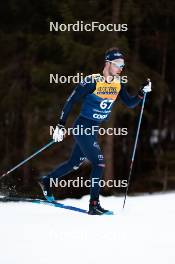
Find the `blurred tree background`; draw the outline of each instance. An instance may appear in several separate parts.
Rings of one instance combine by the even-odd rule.
[[[1,99],[0,108],[1,115],[0,124],[0,156],[1,174],[5,172],[27,157],[50,140],[49,131],[49,125],[55,126],[64,103],[74,87],[74,84],[49,84],[49,73],[56,73],[68,76],[81,72],[85,75],[102,71],[104,62],[104,51],[110,47],[117,46],[125,53],[127,66],[124,75],[128,75],[128,90],[131,94],[135,94],[144,80],[149,76],[153,84],[153,91],[147,99],[134,167],[130,191],[131,193],[140,192],[166,191],[175,189],[175,154],[174,143],[175,139],[174,90],[175,77],[174,72],[175,50],[174,14],[175,2],[168,0],[151,1],[137,0],[112,0],[108,1],[96,0],[89,0],[85,1],[75,0],[60,1],[56,0],[22,0],[6,0],[1,3],[0,16],[0,95]],[[104,177],[108,179],[127,179],[130,159],[140,110],[140,106],[132,110],[117,102],[114,107],[110,120],[103,126],[127,127],[129,136],[101,136],[100,140],[107,165]],[[51,147],[4,179],[0,183],[1,193],[18,196],[29,196],[34,197],[41,196],[41,192],[37,184],[37,178],[47,173],[61,162],[68,158],[74,140],[70,137],[64,141]],[[49,32],[49,21],[56,21],[67,24],[74,23],[79,20],[88,23],[94,20],[104,24],[113,23],[128,23],[128,32],[72,32]],[[79,197],[88,193],[88,189],[63,189],[55,190],[57,197]],[[82,175],[85,179],[89,177],[90,166],[85,164],[77,172],[67,176],[67,180]],[[80,106],[75,106],[68,122],[70,127],[78,112]],[[119,189],[102,189],[102,194],[117,194],[124,190]]]

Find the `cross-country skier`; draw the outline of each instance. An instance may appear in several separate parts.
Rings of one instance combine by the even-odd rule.
[[[147,81],[139,90],[137,96],[129,96],[123,83],[119,81],[119,77],[125,65],[124,62],[124,57],[121,51],[117,48],[111,48],[105,52],[105,64],[103,70],[103,75],[99,74],[94,74],[87,76],[83,82],[78,84],[68,98],[64,106],[60,116],[59,123],[53,134],[53,139],[59,142],[63,140],[64,136],[64,127],[68,117],[72,110],[73,105],[81,100],[83,101],[82,107],[79,115],[74,123],[73,127],[81,126],[83,129],[90,128],[97,126],[99,127],[102,122],[108,119],[110,113],[114,102],[117,98],[119,96],[125,105],[126,104],[129,108],[133,108],[139,104],[145,93],[151,91],[151,83]],[[91,174],[90,175],[91,183],[89,209],[88,214],[95,215],[107,214],[111,212],[104,209],[100,206],[99,197],[100,187],[98,183],[101,179],[105,167],[105,163],[103,155],[97,140],[98,131],[94,134],[88,135],[84,134],[74,135],[75,144],[69,159],[47,175],[47,176],[41,178],[39,182],[45,197],[50,202],[55,201],[50,186],[50,178],[57,179],[55,178],[60,178],[74,170],[77,170],[85,158],[89,160],[92,166]]]

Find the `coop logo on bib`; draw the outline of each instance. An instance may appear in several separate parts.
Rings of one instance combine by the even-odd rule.
[[[108,115],[96,114],[97,113],[93,114],[93,118],[99,119],[100,120],[101,119],[102,120],[106,118],[107,116]]]

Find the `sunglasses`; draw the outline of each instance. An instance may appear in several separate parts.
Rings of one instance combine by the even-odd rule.
[[[115,67],[122,69],[124,68],[125,64],[123,64],[116,62],[108,60],[107,61],[109,62],[113,64],[114,64]]]

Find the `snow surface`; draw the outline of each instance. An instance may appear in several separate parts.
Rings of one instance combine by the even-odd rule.
[[[69,263],[82,264],[109,263],[160,264],[175,264],[175,193],[151,195],[132,197],[128,197],[124,211],[122,208],[123,198],[119,197],[101,197],[101,205],[116,212],[115,216],[91,216],[81,213],[54,207],[48,205],[36,204],[25,202],[9,202],[4,203],[0,202],[0,264],[53,264],[58,263],[65,264]],[[67,199],[62,202],[65,204],[87,209],[89,196],[85,196],[81,200]]]

